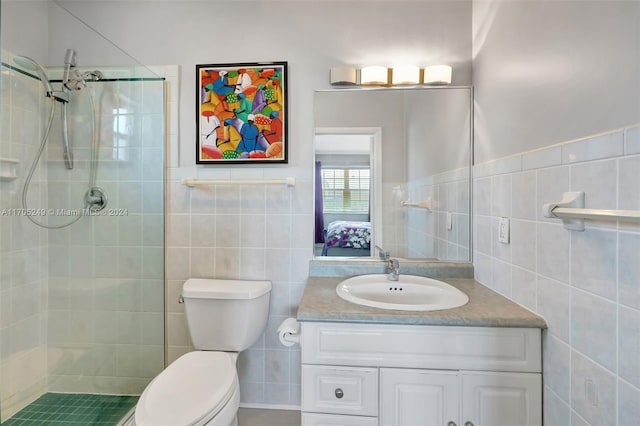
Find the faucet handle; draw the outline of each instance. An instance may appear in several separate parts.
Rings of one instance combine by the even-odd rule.
[[[387,261],[388,263],[385,269],[385,270],[388,275],[387,274],[387,279],[391,281],[398,281],[399,279],[400,271],[400,267],[399,260],[394,258],[389,258]]]
[[[385,261],[389,260],[390,256],[390,252],[388,251],[383,251],[383,249],[379,246],[375,245],[374,247],[374,251],[376,248],[379,252],[379,257],[380,259]]]

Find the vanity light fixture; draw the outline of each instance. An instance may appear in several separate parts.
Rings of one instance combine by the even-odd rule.
[[[361,68],[361,72],[360,85],[388,85],[389,80],[388,77],[388,70],[386,67],[378,66],[370,66]]]
[[[394,67],[390,69],[383,66],[367,66],[360,69],[360,78],[358,83],[357,70],[354,66],[344,66],[334,67],[330,69],[330,84],[336,86],[351,86],[355,85],[370,86],[413,85],[447,85],[451,84],[452,78],[452,67],[448,65],[432,65],[424,68],[424,70],[417,66],[404,66]]]
[[[451,66],[445,65],[434,65],[425,67],[424,76],[424,84],[430,84],[435,85],[437,84],[446,85],[451,83],[452,70]]]
[[[392,85],[415,85],[419,84],[420,80],[420,68],[416,66],[401,66],[397,67],[393,67],[392,72]]]
[[[342,86],[357,85],[357,76],[356,68],[351,66],[343,66],[331,68],[330,73],[330,85],[336,85]]]

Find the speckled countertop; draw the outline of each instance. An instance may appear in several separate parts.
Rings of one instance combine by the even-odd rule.
[[[467,294],[469,302],[461,307],[438,311],[422,312],[387,310],[354,304],[341,299],[336,293],[336,287],[345,277],[323,277],[311,276],[308,280],[297,314],[297,321],[321,321],[421,325],[477,326],[498,327],[522,327],[547,328],[544,319],[477,282],[468,278],[439,278]]]

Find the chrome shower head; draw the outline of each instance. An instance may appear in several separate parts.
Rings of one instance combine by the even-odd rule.
[[[74,49],[67,49],[65,56],[65,60],[64,61],[65,65],[69,65],[75,67],[77,64],[77,57],[76,53]]]
[[[15,63],[25,69],[36,72],[41,81],[45,88],[46,96],[51,97],[53,93],[53,89],[49,81],[45,71],[42,66],[32,59],[28,57],[24,56],[15,56],[13,59]]]

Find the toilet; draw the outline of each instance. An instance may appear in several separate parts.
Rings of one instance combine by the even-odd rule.
[[[187,353],[176,360],[150,382],[142,394],[136,406],[132,426],[237,426],[237,412],[239,407],[240,395],[236,364],[239,353],[254,344],[262,333],[267,323],[271,281],[253,281],[198,279],[189,279],[184,283],[182,292],[189,331],[195,351]]]

